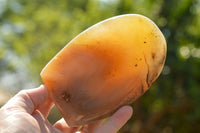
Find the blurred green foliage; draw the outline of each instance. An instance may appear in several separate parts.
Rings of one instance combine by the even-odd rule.
[[[24,0],[0,0],[0,74],[14,73],[22,67],[22,71],[26,69],[31,80],[23,79],[24,82],[33,82],[36,84],[41,83],[39,74],[42,69],[51,58],[72,39],[81,32],[90,26],[104,19],[117,15],[129,13],[136,13],[145,15],[154,21],[164,34],[168,45],[168,49],[166,63],[162,73],[157,81],[153,85],[150,90],[133,104],[134,110],[134,114],[131,120],[121,129],[120,133],[195,133],[200,132],[200,43],[200,0],[61,0],[57,1],[53,0],[42,0],[44,1],[34,0],[30,1]],[[56,119],[55,114],[50,118],[52,122]],[[24,78],[23,76],[17,78]]]

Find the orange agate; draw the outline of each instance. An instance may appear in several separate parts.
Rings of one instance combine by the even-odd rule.
[[[132,103],[134,101],[150,88],[152,84],[158,77],[163,67],[166,56],[166,42],[164,36],[156,25],[149,19],[141,15],[133,14],[128,14],[111,18],[98,23],[81,33],[62,49],[46,66],[42,71],[41,75],[43,82],[49,89],[50,95],[67,123],[70,126],[78,126],[90,123],[109,116],[121,106]]]

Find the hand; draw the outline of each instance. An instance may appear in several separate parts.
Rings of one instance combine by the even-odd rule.
[[[8,101],[0,110],[0,132],[3,133],[59,133],[94,133],[92,132],[99,133],[116,133],[128,120],[131,117],[132,113],[132,108],[129,106],[125,106],[120,109],[114,114],[110,118],[109,120],[102,125],[103,120],[101,120],[97,122],[91,124],[85,125],[78,131],[79,127],[71,127],[67,126],[67,125],[63,119],[60,120],[53,125],[50,124],[46,117],[48,116],[49,112],[53,106],[54,105],[48,94],[48,88],[43,85],[35,89],[25,90],[21,91]]]

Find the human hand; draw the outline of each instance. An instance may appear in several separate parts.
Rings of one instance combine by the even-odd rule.
[[[103,120],[101,120],[97,122],[91,124],[85,125],[80,129],[80,127],[71,127],[67,126],[67,125],[63,119],[62,119],[58,121],[53,125],[50,124],[46,117],[47,117],[50,111],[54,104],[53,103],[49,96],[47,86],[46,88],[43,84],[39,87],[34,89],[27,90],[23,90],[21,91],[8,101],[0,110],[0,133],[56,133],[110,133],[116,133],[128,120],[131,117],[132,113],[132,108],[129,106],[125,106],[119,109],[116,113],[112,115],[108,121],[107,121],[102,125]]]

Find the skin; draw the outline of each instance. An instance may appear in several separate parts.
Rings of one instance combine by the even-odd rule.
[[[58,121],[53,125],[51,125],[47,119],[47,117],[51,109],[54,105],[51,99],[50,99],[47,87],[43,85],[39,87],[34,89],[24,90],[21,91],[8,101],[0,110],[0,132],[3,133],[28,133],[26,132],[33,133],[116,133],[130,118],[132,114],[132,108],[129,106],[124,106],[117,111],[111,116],[109,120],[102,124],[103,120],[101,120],[91,124],[85,125],[80,129],[80,127],[70,127],[65,123],[64,119],[62,119]]]

